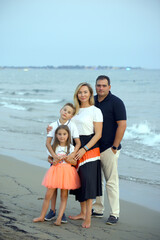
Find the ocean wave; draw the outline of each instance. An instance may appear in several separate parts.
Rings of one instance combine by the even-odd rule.
[[[147,184],[156,186],[160,186],[160,182],[157,180],[145,179],[129,176],[125,176],[119,175],[119,178],[122,180],[124,180],[138,183],[143,184]]]
[[[26,118],[25,116],[25,118],[17,116],[11,115],[10,115],[12,119],[19,119],[25,121],[31,121],[41,123],[51,124],[49,123],[56,121],[58,117],[56,116],[51,116],[46,119],[32,118]],[[52,120],[49,120],[50,119]]]
[[[7,100],[12,101],[16,102],[15,101],[19,102],[32,103],[48,103],[46,104],[53,103],[58,103],[63,102],[63,99],[53,99],[55,100],[51,99],[38,99],[24,98],[13,98],[5,97],[1,97],[2,100]]]
[[[19,134],[32,135],[41,135],[42,136],[46,134],[47,133],[35,131],[30,130],[32,131],[27,131],[29,130],[25,131],[24,129],[18,129],[20,128],[16,129],[6,128],[2,128],[1,131],[3,132],[18,133],[18,134],[21,133]]]
[[[0,89],[0,94],[15,95],[43,95],[48,93],[52,93],[54,92],[53,90],[43,89],[34,89],[30,90],[22,89],[14,91],[9,91],[2,89]]]
[[[141,151],[138,151],[139,147],[136,147],[136,149],[135,147],[133,151],[133,148],[128,151],[123,148],[123,154],[124,154],[131,158],[135,158],[140,160],[142,161],[146,161],[154,164],[158,164],[158,165],[160,164],[159,151],[148,151],[150,152],[141,149]]]
[[[24,107],[19,105],[13,104],[9,104],[6,102],[2,102],[0,103],[3,107],[15,110],[24,111],[28,110]]]
[[[124,138],[126,140],[133,140],[138,143],[148,146],[153,147],[160,147],[160,134],[155,132],[154,129],[153,131],[146,120],[144,123],[137,124],[133,124],[131,127],[127,127],[127,129],[125,133]]]

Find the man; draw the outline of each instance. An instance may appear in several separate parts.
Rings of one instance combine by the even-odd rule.
[[[123,101],[114,95],[110,92],[111,86],[109,77],[104,75],[100,75],[96,80],[96,90],[97,94],[95,97],[95,106],[101,109],[103,116],[103,126],[102,137],[99,142],[100,144],[101,157],[102,175],[105,174],[102,180],[103,196],[101,197],[97,197],[95,202],[93,204],[92,217],[103,217],[104,207],[104,177],[106,182],[106,189],[110,207],[111,209],[110,215],[106,223],[110,225],[114,224],[118,222],[120,210],[119,203],[119,188],[118,165],[118,158],[120,153],[121,145],[120,143],[123,137],[126,127],[126,112],[125,107]]]

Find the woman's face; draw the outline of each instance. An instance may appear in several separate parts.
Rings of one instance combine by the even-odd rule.
[[[82,103],[89,102],[89,97],[90,99],[91,94],[87,86],[83,86],[79,89],[78,93],[77,98],[78,96],[78,100]]]

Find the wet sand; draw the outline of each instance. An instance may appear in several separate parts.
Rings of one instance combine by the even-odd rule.
[[[69,219],[67,224],[63,224],[59,227],[55,226],[53,222],[33,223],[32,218],[39,216],[41,209],[43,200],[45,193],[45,187],[41,186],[41,182],[46,171],[46,169],[28,164],[9,157],[3,156],[1,154],[0,159],[0,240],[6,240],[33,239],[37,240],[64,239],[78,239],[115,240],[139,240],[137,239],[146,240],[160,240],[160,213],[132,203],[120,200],[121,208],[121,212],[120,219],[117,225],[113,226],[109,226],[105,224],[109,214],[109,211],[106,200],[106,209],[103,218],[92,218],[92,225],[90,229],[83,229],[81,226],[82,220],[73,221]],[[67,216],[79,213],[80,208],[79,203],[74,200],[74,196],[69,195],[67,207],[65,212]],[[58,195],[57,204],[57,210],[59,206],[59,197]]]

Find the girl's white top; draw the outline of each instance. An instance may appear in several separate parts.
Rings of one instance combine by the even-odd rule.
[[[67,146],[62,146],[58,145],[55,151],[55,153],[59,156],[63,156],[67,154]],[[70,146],[70,150],[69,154],[70,154],[74,151],[74,147],[71,143]]]
[[[62,146],[58,145],[55,151],[55,153],[59,156],[65,156],[67,153],[67,146]],[[74,147],[71,143],[70,145],[70,149],[69,154],[70,154],[74,151]],[[47,151],[48,155],[52,156],[48,150]]]

